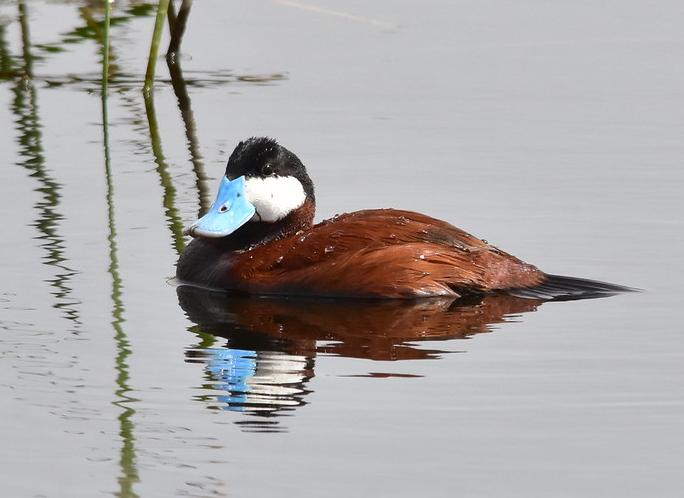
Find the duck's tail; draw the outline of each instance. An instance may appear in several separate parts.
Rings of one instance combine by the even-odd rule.
[[[513,296],[531,299],[540,299],[556,301],[561,301],[598,298],[606,297],[621,293],[630,292],[638,292],[639,289],[604,282],[572,277],[546,274],[545,279],[542,283],[533,287],[518,289],[514,289],[508,292]]]

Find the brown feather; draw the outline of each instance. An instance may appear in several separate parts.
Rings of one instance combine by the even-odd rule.
[[[388,209],[360,211],[339,216],[307,229],[234,255],[228,277],[230,289],[259,294],[275,294],[364,297],[375,298],[407,298],[427,296],[454,296],[535,285],[543,280],[544,274],[536,268],[445,222],[417,213]]]

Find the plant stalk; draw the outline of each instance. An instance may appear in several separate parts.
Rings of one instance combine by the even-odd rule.
[[[149,53],[148,62],[143,90],[144,95],[148,95],[152,92],[153,88],[156,64],[164,25],[168,10],[169,0],[159,0],[153,35]]]

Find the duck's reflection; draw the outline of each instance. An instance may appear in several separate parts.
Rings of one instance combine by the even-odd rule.
[[[213,404],[217,409],[245,412],[262,412],[263,414],[305,404],[302,398],[307,392],[304,388],[304,384],[313,374],[313,359],[307,356],[287,354],[279,351],[245,349],[234,347],[187,350],[189,361],[204,363],[211,382],[204,386],[222,393],[212,398],[219,404]]]
[[[203,388],[219,393],[201,397],[214,408],[268,416],[281,415],[305,403],[306,383],[314,374],[314,359],[318,353],[385,361],[435,358],[446,351],[424,347],[424,342],[463,338],[491,330],[491,325],[509,320],[515,315],[536,310],[543,301],[499,295],[467,300],[437,299],[418,301],[365,301],[317,300],[241,297],[181,285],[177,290],[180,304],[190,319],[197,324],[193,331],[228,340],[223,347],[197,347],[187,351],[188,361],[205,363],[208,382]],[[262,418],[261,422],[249,423],[251,429],[268,429],[274,423]],[[389,374],[371,373],[372,377],[383,377]]]

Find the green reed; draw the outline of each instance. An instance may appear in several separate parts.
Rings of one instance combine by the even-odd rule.
[[[149,95],[152,92],[154,80],[156,64],[165,20],[167,15],[169,0],[160,0],[158,7],[148,61],[143,91],[145,95]]]

